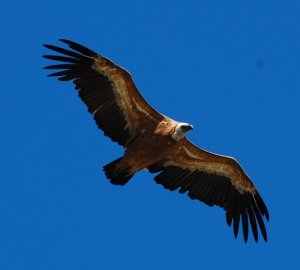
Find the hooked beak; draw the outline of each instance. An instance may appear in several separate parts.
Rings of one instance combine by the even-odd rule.
[[[193,126],[189,124],[190,125],[186,125],[182,126],[182,129],[186,132],[187,132],[193,129]]]
[[[187,128],[188,130],[192,130],[193,129],[193,125],[189,125]]]

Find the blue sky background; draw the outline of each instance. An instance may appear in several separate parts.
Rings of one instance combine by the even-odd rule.
[[[300,106],[300,1],[291,1],[132,1],[14,1],[2,0],[0,13],[1,37],[1,95],[0,104],[1,144],[0,159],[1,169],[0,192],[0,269],[131,269],[299,269],[300,233],[300,169]],[[142,94],[155,108],[175,119],[192,123],[195,128],[188,137],[196,144],[207,150],[236,157],[255,183],[269,208],[271,221],[267,224],[269,241],[256,244],[251,237],[246,246],[240,234],[235,241],[231,228],[227,227],[223,210],[192,201],[188,197],[167,191],[153,181],[153,175],[140,171],[126,187],[115,187],[108,182],[101,170],[102,166],[122,155],[122,148],[113,143],[98,129],[73,89],[72,83],[62,83],[52,78],[46,78],[47,72],[41,69],[50,62],[40,56],[47,52],[42,43],[60,45],[57,38],[66,38],[79,42],[104,55],[129,70]]]

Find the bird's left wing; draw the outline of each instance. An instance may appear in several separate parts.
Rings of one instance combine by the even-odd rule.
[[[237,238],[240,221],[242,222],[243,234],[246,243],[248,239],[248,223],[250,223],[255,241],[257,242],[258,238],[258,234],[257,223],[265,241],[267,241],[267,234],[263,218],[264,215],[269,220],[269,214],[266,205],[252,182],[235,159],[210,153],[199,148],[186,139],[184,139],[175,153],[166,160],[148,167],[149,171],[153,173],[160,172],[154,179],[157,183],[161,184],[166,188],[173,191],[179,188],[179,193],[183,193],[187,192],[190,198],[199,200],[210,206],[216,205],[222,207],[226,212],[226,219],[229,226],[233,225],[234,236]]]

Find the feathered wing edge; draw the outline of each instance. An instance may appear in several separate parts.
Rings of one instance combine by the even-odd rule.
[[[61,39],[61,41],[68,45],[71,50],[66,49],[51,45],[43,45],[47,48],[61,55],[44,55],[45,58],[59,62],[59,64],[51,65],[44,68],[54,70],[60,70],[48,76],[58,77],[59,80],[64,81],[72,80],[74,83],[79,96],[87,106],[89,111],[93,116],[99,128],[103,130],[105,135],[125,147],[134,139],[136,131],[141,122],[146,121],[150,124],[158,121],[165,117],[150,106],[141,95],[137,89],[129,73],[106,58],[87,48],[79,44],[69,40]]]
[[[157,183],[172,191],[177,190],[181,193],[188,192],[188,196],[192,199],[196,199],[210,206],[216,205],[222,207],[226,213],[226,219],[228,226],[233,226],[234,237],[237,237],[240,225],[240,222],[243,230],[243,235],[245,243],[248,241],[249,223],[253,234],[254,240],[258,242],[258,226],[264,240],[267,242],[267,233],[264,222],[263,217],[269,220],[269,214],[266,206],[258,191],[254,188],[244,189],[243,186],[239,186],[235,179],[229,178],[232,177],[221,172],[210,170],[205,170],[205,166],[199,164],[199,168],[195,168],[195,162],[190,168],[185,161],[184,165],[174,157],[175,160],[166,160],[152,165],[148,168],[151,173],[158,173],[154,179]],[[249,186],[253,185],[250,179],[246,177],[243,181],[250,181]],[[210,153],[208,154],[215,155]]]

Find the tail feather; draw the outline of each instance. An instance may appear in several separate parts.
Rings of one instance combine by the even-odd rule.
[[[124,185],[131,179],[134,174],[131,174],[130,171],[131,167],[130,166],[122,168],[117,168],[117,164],[122,158],[123,157],[120,158],[115,160],[108,164],[103,167],[103,171],[104,171],[106,176],[110,181],[112,184],[117,185]]]

